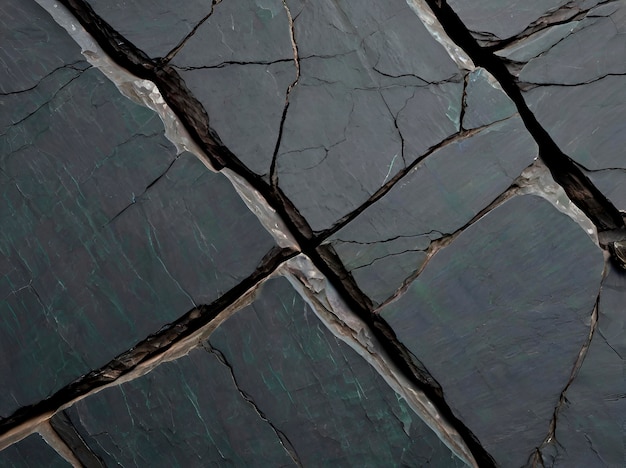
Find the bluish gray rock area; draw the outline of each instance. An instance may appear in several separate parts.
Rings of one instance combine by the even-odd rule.
[[[4,0],[0,12],[0,466],[186,466],[619,467],[626,462],[625,352],[626,256],[626,1],[391,0],[366,4],[353,0],[156,0]]]

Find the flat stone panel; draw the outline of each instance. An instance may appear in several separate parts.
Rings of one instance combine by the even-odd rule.
[[[37,402],[91,369],[100,366],[198,304],[211,302],[251,273],[274,243],[224,177],[211,173],[188,152],[177,158],[173,145],[164,138],[162,121],[152,112],[124,98],[110,81],[82,60],[78,50],[50,18],[38,10],[8,4],[4,8],[17,26],[7,41],[29,59],[24,62],[6,54],[2,89],[12,94],[0,97],[0,178],[3,201],[0,205],[0,363],[1,415],[7,416],[19,407]],[[30,30],[37,39],[27,43],[23,38]],[[29,24],[29,14],[37,20]],[[31,59],[41,55],[41,63]]]
[[[350,348],[336,339],[322,324],[285,278],[266,282],[256,301],[230,318],[215,331],[207,343],[175,362],[165,364],[140,379],[89,397],[68,412],[94,451],[110,464],[129,466],[159,463],[205,466],[210,463],[245,466],[290,466],[296,458],[303,466],[459,466],[463,465],[388,386],[378,374]]]
[[[300,58],[300,79],[291,93],[276,164],[278,184],[316,231],[324,229],[366,201],[371,194],[430,147],[458,131],[462,97],[463,75],[439,43],[430,36],[417,16],[404,1],[393,1],[363,9],[352,2],[287,2],[295,13],[294,32]],[[405,34],[411,34],[411,42],[401,40]],[[327,42],[326,37],[338,39]]]
[[[404,280],[421,267],[431,242],[453,233],[462,227],[510,186],[514,180],[536,157],[536,145],[517,116],[484,128],[479,132],[451,142],[425,159],[393,187],[386,195],[369,207],[332,237],[330,242],[363,291],[378,303],[394,293]]]
[[[463,465],[388,386],[378,374],[347,345],[337,340],[317,318],[309,307],[283,278],[268,282],[256,302],[227,321],[209,340],[211,346],[221,353],[232,368],[240,389],[254,401],[263,413],[290,441],[303,465],[372,466],[459,466]]]
[[[68,468],[72,465],[59,456],[42,438],[39,434],[34,434],[14,444],[0,452],[0,466],[15,468],[39,468],[43,466],[54,468]]]
[[[214,356],[201,349],[190,351],[188,356],[177,361],[161,365],[149,374],[124,385],[105,390],[75,405],[67,413],[88,446],[109,466],[141,467],[146,466],[290,466],[294,465],[272,428],[237,391],[228,368]]]
[[[515,105],[511,100],[504,92],[499,84],[491,74],[482,68],[478,68],[467,75],[464,102],[464,111],[461,126],[465,129],[473,129],[488,125],[508,118],[517,112]]]
[[[544,17],[555,16],[553,12],[558,12],[556,21],[574,16],[582,9],[589,9],[600,2],[593,0],[576,0],[572,1],[564,0],[533,0],[529,1],[511,0],[481,0],[473,2],[466,2],[458,0],[447,1],[471,32],[475,33],[475,37],[493,40],[510,38],[524,31],[528,26]]]
[[[206,16],[211,12],[212,1],[202,0],[185,0],[181,5],[165,0],[127,0],[119,1],[97,0],[87,0],[92,8],[119,33],[151,57],[164,57],[191,33],[195,26]]]
[[[7,110],[14,106],[8,106],[11,93],[20,94],[19,99],[24,97],[24,93],[37,87],[42,80],[69,67],[69,64],[81,62],[80,50],[76,43],[67,35],[63,29],[51,20],[46,12],[33,2],[5,1],[0,6],[0,41],[3,45],[0,51],[0,61],[3,65],[0,69],[0,104],[3,110],[0,114],[0,121],[4,127]],[[28,53],[36,49],[39,53]]]
[[[571,219],[555,210],[547,201],[535,196],[518,196],[503,204],[469,228],[450,245],[438,253],[400,299],[382,310],[382,314],[399,338],[426,367],[441,385],[448,403],[501,466],[522,466],[546,436],[556,403],[567,382],[574,362],[589,333],[589,321],[599,289],[603,264],[601,252]]]
[[[524,90],[524,98],[539,121],[563,151],[586,169],[593,170],[612,168],[625,168],[623,149],[626,143],[626,124],[622,117],[626,109],[626,91],[624,74],[626,74],[626,43],[623,39],[626,26],[626,4],[622,2],[611,2],[593,9],[579,21],[566,23],[572,29],[552,44],[549,40],[543,43],[543,50],[536,48],[537,42],[529,38],[518,43],[519,50],[529,50],[524,45],[528,41],[529,48],[535,48],[536,56],[527,60],[518,73]]]
[[[258,0],[254,2],[233,0],[218,4],[210,18],[202,25],[173,59],[172,64],[178,69],[186,84],[207,110],[211,126],[230,150],[251,169],[258,174],[268,174],[279,135],[287,88],[297,78],[287,12],[282,0]]]
[[[295,69],[293,61],[288,60],[270,64],[230,64],[219,67],[188,69],[181,69],[180,73],[187,85],[207,110],[211,127],[216,131],[225,145],[250,169],[260,175],[269,174],[274,151],[278,138],[285,101],[285,94],[288,87],[295,78]]]
[[[626,384],[624,358],[626,354],[626,337],[624,311],[624,297],[626,293],[626,277],[623,272],[613,267],[603,285],[599,306],[598,326],[581,369],[566,393],[566,404],[562,407],[558,417],[555,435],[558,446],[544,450],[544,458],[549,466],[619,466],[623,464],[626,421],[626,403],[625,396]]]

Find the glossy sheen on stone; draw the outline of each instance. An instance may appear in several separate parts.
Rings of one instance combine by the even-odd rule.
[[[473,135],[453,141],[428,157],[393,187],[389,193],[371,206],[333,237],[331,243],[364,292],[377,302],[381,302],[392,294],[414,272],[418,270],[425,258],[425,252],[432,241],[454,232],[461,228],[509,187],[513,181],[536,157],[536,146],[519,118],[513,117],[485,128]]]
[[[69,413],[90,446],[108,463],[118,462],[125,466],[142,466],[155,463],[205,467],[212,463],[245,466],[286,466],[295,464],[281,444],[281,438],[303,466],[423,466],[429,464],[458,467],[462,464],[368,365],[346,345],[339,342],[322,324],[284,278],[267,282],[254,304],[236,313],[214,333],[207,344],[174,363],[164,364],[146,376],[117,388],[104,391],[78,404]]]
[[[68,468],[72,465],[66,461],[57,454],[42,438],[39,434],[34,434],[11,446],[0,452],[0,466],[10,468],[39,468],[43,466],[54,468]]]
[[[447,400],[501,466],[521,466],[546,436],[555,403],[568,380],[572,365],[589,332],[588,322],[599,288],[603,263],[601,254],[582,230],[543,199],[533,196],[520,196],[509,201],[487,215],[434,257],[421,275],[398,301],[389,305],[382,313],[402,341],[442,385]]]
[[[74,48],[74,56],[48,56],[51,42],[62,49],[65,34],[47,17],[51,32],[40,41],[28,44],[32,53],[47,56],[41,63],[31,63],[31,90],[3,97],[0,142],[0,174],[3,202],[0,206],[0,298],[0,348],[0,387],[5,397],[0,402],[0,414],[7,416],[19,406],[34,403],[95,367],[100,366],[199,303],[209,303],[251,273],[274,242],[241,201],[225,178],[211,173],[189,153],[175,161],[175,148],[164,138],[162,124],[154,113],[129,101],[98,71],[89,67]],[[72,65],[61,69],[56,62],[62,58]],[[19,69],[23,66],[16,60],[9,69]],[[15,33],[14,43],[21,44],[21,37]],[[18,95],[22,102],[14,106]]]

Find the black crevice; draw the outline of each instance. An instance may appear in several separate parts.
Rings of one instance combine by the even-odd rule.
[[[204,108],[187,87],[184,81],[173,67],[153,60],[122,36],[94,12],[90,5],[83,0],[61,0],[62,4],[75,16],[87,31],[91,34],[106,53],[119,65],[140,78],[152,81],[159,89],[164,99],[183,124],[193,139],[204,151],[216,170],[228,168],[246,180],[255,189],[262,194],[288,225],[302,247],[310,243],[313,236],[311,228],[293,204],[283,193],[279,187],[273,187],[260,175],[255,173],[248,168],[224,145],[209,124],[210,119]]]
[[[325,244],[309,254],[312,261],[336,289],[351,310],[357,314],[368,326],[392,361],[409,381],[423,392],[437,408],[443,417],[459,434],[471,452],[480,467],[495,467],[496,463],[493,458],[482,446],[476,437],[464,423],[456,417],[445,399],[442,388],[426,369],[399,340],[393,330],[380,315],[373,313],[371,300],[359,289],[351,275],[346,270],[331,246]]]
[[[216,170],[228,168],[240,176],[262,195],[282,219],[298,243],[302,253],[306,254],[328,279],[351,309],[365,321],[382,344],[394,363],[416,387],[421,389],[431,400],[450,424],[457,430],[480,466],[493,467],[496,463],[468,428],[455,416],[445,400],[440,387],[425,369],[415,361],[387,323],[373,311],[371,300],[360,290],[337,256],[331,248],[319,247],[320,237],[315,236],[309,224],[278,186],[273,186],[261,176],[251,171],[222,143],[219,137],[210,127],[208,114],[201,104],[193,95],[174,68],[154,61],[123,37],[93,11],[84,0],[60,0],[115,62],[140,78],[152,81],[159,89],[164,99],[180,120],[193,139],[205,152]],[[104,385],[101,369],[85,376],[46,399],[34,405],[20,409],[10,417],[0,422],[0,434],[36,415],[46,411],[54,411],[65,403],[86,392],[89,387]],[[177,327],[180,320],[189,320],[189,315],[200,311],[201,318],[209,322],[227,305],[235,302],[238,294],[243,294],[251,284],[249,279],[256,276],[257,272],[209,306],[202,306],[191,311],[169,328]],[[109,365],[117,376],[129,371],[125,364],[120,365],[114,360]],[[296,255],[291,251],[279,256],[283,261]],[[152,356],[153,350],[146,352],[146,356]],[[183,335],[178,331],[176,335],[180,339]],[[143,346],[149,339],[137,346]]]
[[[9,416],[0,420],[0,437],[8,432],[29,421],[43,418],[46,414],[55,413],[75,400],[113,383],[121,377],[129,373],[146,361],[162,355],[174,345],[218,319],[223,312],[238,302],[246,293],[275,272],[278,267],[299,253],[292,249],[281,249],[276,247],[267,253],[255,271],[249,276],[210,304],[195,307],[178,319],[140,342],[127,351],[119,355],[105,365],[82,376],[65,386],[49,397],[34,404],[22,407]]]
[[[102,459],[98,455],[94,453],[81,436],[72,422],[63,410],[54,415],[50,420],[50,425],[60,438],[61,438],[84,467],[89,468],[105,468],[106,466]]]
[[[480,46],[469,30],[445,0],[427,0],[428,4],[452,41],[464,50],[477,66],[483,67],[493,75],[516,106],[527,129],[539,147],[539,155],[550,171],[554,179],[565,191],[572,202],[585,213],[600,231],[607,231],[624,228],[624,221],[619,211],[591,181],[571,158],[562,152],[556,143],[539,122],[526,103],[514,77],[509,72],[503,60],[495,55],[488,49]]]
[[[260,408],[251,396],[246,391],[241,388],[232,365],[221,351],[211,345],[210,342],[205,342],[202,347],[215,356],[221,364],[227,367],[234,385],[240,395],[254,410],[261,419],[268,424],[276,435],[279,441],[296,466],[301,467],[303,466],[295,448],[285,433],[278,428],[274,423],[270,421],[264,412]]]

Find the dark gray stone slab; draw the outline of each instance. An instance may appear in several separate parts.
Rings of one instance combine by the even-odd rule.
[[[556,428],[556,451],[547,449],[544,456],[548,466],[566,467],[571,466],[621,466],[624,461],[626,417],[626,383],[624,359],[626,355],[626,332],[624,312],[624,306],[626,299],[626,277],[622,271],[613,267],[604,283],[599,305],[598,326],[580,371],[565,394],[566,402],[559,413]]]
[[[626,6],[619,2],[611,4],[591,10],[586,17],[576,23],[572,31],[552,46],[546,47],[541,54],[529,60],[524,66],[519,74],[519,78],[522,82],[543,84],[572,85],[590,82],[611,74],[626,74],[626,66],[624,59],[626,55],[626,46],[623,39],[623,34],[626,29]]]
[[[56,453],[42,438],[39,434],[33,434],[25,439],[8,447],[4,450],[0,451],[0,466],[8,468],[39,468],[43,466],[53,468],[68,468],[72,466]]]
[[[464,111],[461,126],[465,129],[473,129],[488,125],[508,118],[517,112],[515,105],[503,91],[500,85],[489,72],[482,68],[478,68],[468,74],[464,100]]]
[[[214,67],[231,62],[261,62],[266,63],[278,60],[293,60],[293,54],[289,31],[290,31],[287,13],[281,0],[256,0],[252,2],[237,0],[220,2],[215,8],[213,13],[188,40],[174,58],[171,64],[183,68],[205,68]]]
[[[601,252],[571,219],[555,210],[547,201],[534,196],[520,196],[512,199],[490,213],[464,232],[448,247],[439,252],[401,298],[382,311],[382,315],[394,329],[398,337],[442,385],[445,397],[455,413],[469,428],[502,466],[522,466],[546,436],[555,405],[568,380],[574,362],[589,333],[589,321],[599,288],[603,264]]]
[[[277,156],[278,183],[315,230],[322,230],[361,204],[383,184],[430,147],[458,131],[462,97],[462,75],[441,45],[430,36],[414,12],[402,1],[385,2],[366,9],[349,2],[324,2],[306,3],[294,1],[288,3],[295,14],[294,27],[301,65],[300,80],[291,93],[280,147]],[[411,41],[400,39],[410,33]],[[338,40],[327,42],[327,36]]]
[[[612,2],[590,10],[586,16],[578,21],[554,27],[559,29],[548,39],[536,40],[531,37],[520,42],[517,47],[519,51],[533,50],[533,59],[527,56],[517,57],[526,62],[519,72],[519,78],[525,91],[524,98],[539,121],[565,153],[587,169],[624,168],[623,148],[625,144],[626,124],[622,116],[626,110],[625,74],[626,70],[626,44],[622,37],[626,27],[626,5],[622,2]],[[507,56],[516,57],[514,52]]]
[[[406,278],[419,269],[426,257],[425,252],[432,242],[461,228],[509,187],[513,181],[536,157],[536,145],[517,116],[485,128],[473,135],[454,141],[435,152],[412,170],[385,195],[332,237],[331,243],[363,291],[378,303],[393,294]]]
[[[496,51],[496,55],[503,57],[511,61],[524,64],[544,53],[557,44],[575,30],[581,21],[574,20],[561,24],[557,24],[553,26],[543,28],[523,39],[512,43],[513,44]],[[513,68],[512,71],[517,75],[520,73]]]
[[[181,70],[180,73],[187,85],[207,110],[211,126],[230,150],[253,171],[259,174],[268,174],[277,140],[285,101],[285,94],[289,85],[295,78],[295,68],[292,60],[269,64],[232,64],[214,68],[200,68],[192,70]]]
[[[199,22],[211,12],[212,4],[211,0],[186,0],[180,4],[165,0],[127,0],[114,2],[106,0],[87,0],[94,10],[118,32],[133,43],[151,57],[164,57],[182,41],[194,28]]]
[[[47,13],[33,2],[4,1],[0,6],[0,42],[2,46],[0,50],[0,61],[3,65],[0,69],[0,104],[3,110],[0,114],[3,123],[8,109],[12,109],[13,105],[8,105],[7,98],[7,93],[17,93],[22,94],[27,90],[38,86],[39,82],[50,75],[68,68],[68,64],[76,63],[81,60],[80,49],[61,27],[51,21]],[[29,53],[33,49],[39,50],[37,54]]]
[[[281,0],[259,0],[255,2],[230,0],[216,6],[213,14],[197,31],[173,59],[172,63],[179,71],[189,88],[205,107],[209,115],[211,127],[216,131],[225,145],[251,169],[258,174],[265,174],[269,171],[279,132],[287,88],[297,78],[287,13]]]
[[[0,399],[0,415],[7,416],[18,407],[36,402],[95,367],[100,366],[192,308],[194,303],[209,303],[250,274],[274,243],[223,176],[212,174],[187,152],[176,159],[174,147],[163,137],[163,125],[154,113],[127,100],[98,70],[90,69],[56,24],[45,15],[27,27],[30,11],[9,5],[5,7],[18,26],[10,43],[29,58],[20,73],[22,62],[5,54],[6,75],[23,81],[2,89],[20,91],[0,98],[0,188],[4,200],[0,205],[0,388],[5,398]],[[26,44],[22,35],[30,29],[42,31],[49,26],[48,34]],[[42,57],[40,65],[29,57]],[[62,59],[72,66],[59,66]]]
[[[481,0],[473,2],[466,2],[459,0],[449,0],[448,2],[464,23],[474,34],[477,38],[493,40],[506,39],[517,35],[522,32],[531,24],[541,22],[552,16],[556,16],[558,22],[574,16],[582,9],[588,9],[600,2],[593,0],[532,0],[528,1],[512,0]]]
[[[294,464],[272,428],[238,392],[229,369],[214,356],[203,350],[194,350],[186,357],[174,362],[163,364],[147,375],[124,385],[105,390],[77,404],[66,412],[90,448],[109,466],[141,467],[148,466],[293,466]]]
[[[231,318],[210,338],[210,344],[222,354],[232,368],[240,389],[254,401],[262,412],[289,439],[303,466],[431,466],[459,466],[463,465],[388,386],[378,374],[347,345],[337,340],[320,322],[308,306],[283,278],[266,283],[262,293],[254,304]]]
[[[525,93],[525,97],[535,115],[565,153],[588,169],[601,169],[613,167],[625,167],[623,152],[626,135],[626,122],[617,116],[623,115],[626,108],[626,77],[610,76],[593,83],[578,87],[542,86]]]
[[[290,466],[295,458],[304,466],[459,466],[463,465],[387,385],[377,373],[348,347],[332,336],[285,279],[275,279],[266,284],[255,302],[230,318],[212,334],[209,343],[175,362],[164,364],[146,376],[116,388],[106,390],[77,404],[68,413],[94,451],[111,465],[117,463],[127,466],[164,465],[206,466],[211,464],[245,466]]]

